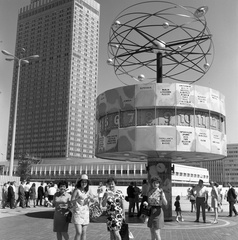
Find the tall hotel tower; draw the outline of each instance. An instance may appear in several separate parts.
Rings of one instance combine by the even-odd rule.
[[[48,158],[94,158],[95,124],[95,104],[97,92],[98,67],[99,28],[100,6],[95,0],[30,0],[29,5],[20,9],[18,19],[15,55],[19,57],[37,55],[41,56],[36,60],[31,59],[29,64],[21,64],[17,117],[15,155],[15,160],[21,153],[27,153],[35,157]],[[11,147],[17,73],[17,63],[14,67],[9,129],[7,157],[10,158]],[[22,47],[27,51],[22,53]]]

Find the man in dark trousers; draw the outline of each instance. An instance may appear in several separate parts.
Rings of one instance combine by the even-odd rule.
[[[42,202],[44,195],[43,181],[39,187],[38,186],[37,193],[38,194],[37,201],[37,205],[36,203],[37,207],[39,202],[40,202],[40,206],[42,206]]]
[[[18,189],[18,198],[16,202],[16,207],[19,201],[20,203],[20,205],[19,206],[23,208],[27,207],[25,205],[25,196],[24,187],[25,181],[21,181],[21,182]]]
[[[15,193],[14,188],[15,182],[11,182],[8,188],[8,201],[10,204],[10,208],[13,209],[15,208]]]
[[[229,191],[228,189],[227,196],[227,200],[229,203],[229,215],[227,216],[232,217],[232,212],[234,212],[236,217],[238,214],[236,210],[235,206],[237,195],[236,196],[235,189],[233,187],[230,183],[228,183]]]

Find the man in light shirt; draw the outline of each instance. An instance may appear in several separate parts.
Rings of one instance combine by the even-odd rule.
[[[200,179],[197,186],[195,186],[194,191],[196,198],[196,208],[197,206],[196,218],[195,222],[199,222],[200,214],[200,206],[202,209],[203,222],[206,223],[206,219],[205,208],[207,201],[208,196],[208,192],[207,187],[203,185],[203,180]]]

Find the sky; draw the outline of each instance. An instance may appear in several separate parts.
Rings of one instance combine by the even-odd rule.
[[[236,0],[179,0],[172,0],[168,1],[184,6],[190,6],[196,8],[207,5],[209,9],[206,16],[208,26],[212,34],[215,48],[215,54],[213,63],[210,69],[196,85],[204,86],[215,89],[225,95],[226,109],[226,119],[227,143],[238,143],[238,75],[238,30],[237,26],[238,20],[238,1]],[[143,1],[139,0],[96,0],[101,5],[100,20],[100,34],[99,57],[99,67],[98,94],[99,94],[109,89],[118,87],[122,85],[116,77],[112,67],[108,66],[106,62],[108,58],[107,49],[107,45],[109,38],[109,30],[116,17],[121,11],[130,6]],[[5,61],[5,56],[0,52],[0,161],[6,160],[8,126],[10,107],[11,89],[13,70],[13,63]],[[0,50],[6,50],[12,53],[16,52],[15,51],[16,31],[17,23],[18,10],[22,7],[30,4],[30,0],[0,0]]]

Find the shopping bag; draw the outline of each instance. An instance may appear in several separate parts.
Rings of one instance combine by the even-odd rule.
[[[101,216],[103,212],[98,202],[95,202],[89,206],[89,210],[90,218],[91,219],[97,218]]]
[[[129,231],[129,239],[134,239],[134,237],[131,231]]]
[[[129,240],[130,239],[129,236],[129,225],[124,221],[123,221],[120,231],[120,235],[122,240]]]

